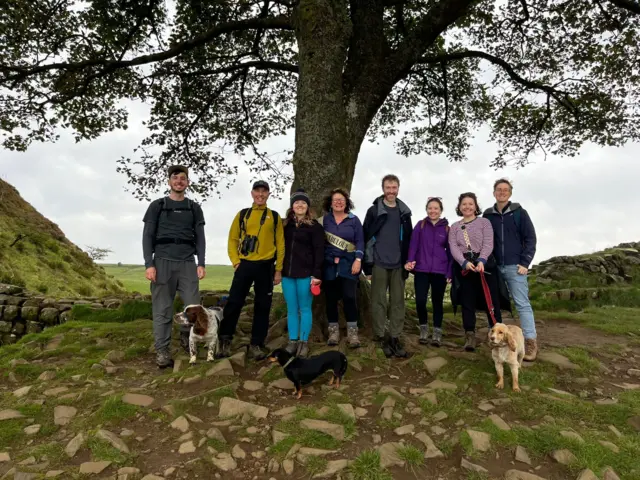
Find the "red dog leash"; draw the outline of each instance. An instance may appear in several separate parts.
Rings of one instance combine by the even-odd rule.
[[[494,313],[494,308],[489,287],[486,280],[485,275],[483,270],[482,272],[478,272],[480,275],[483,291],[488,310],[493,324],[494,326],[497,322]],[[466,276],[469,272],[469,270],[463,270],[461,275]]]

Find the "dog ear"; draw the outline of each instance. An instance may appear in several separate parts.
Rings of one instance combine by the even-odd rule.
[[[505,337],[507,341],[509,347],[512,352],[516,352],[516,342],[514,338],[511,334],[507,327],[506,329],[505,327]]]
[[[196,317],[194,327],[194,333],[201,336],[207,333],[208,327],[208,317],[202,306],[194,307],[194,312]]]

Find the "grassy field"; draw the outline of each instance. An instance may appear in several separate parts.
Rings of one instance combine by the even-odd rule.
[[[143,265],[123,265],[119,266],[114,264],[101,264],[108,275],[111,275],[121,282],[126,290],[130,292],[149,293],[149,281],[145,279],[145,269]],[[206,268],[206,278],[200,282],[200,290],[228,290],[231,284],[234,272],[232,266],[218,265],[208,265]]]

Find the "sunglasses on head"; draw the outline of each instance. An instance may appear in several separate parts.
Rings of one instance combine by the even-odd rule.
[[[442,200],[442,197],[433,196],[429,196],[431,197],[428,197],[428,201],[435,199]]]

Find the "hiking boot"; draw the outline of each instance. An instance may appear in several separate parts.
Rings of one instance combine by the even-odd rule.
[[[258,345],[250,345],[248,352],[249,357],[255,361],[260,361],[265,359],[267,355],[264,351],[262,347]]]
[[[216,356],[217,359],[229,357],[231,356],[231,339],[221,338],[220,341],[220,346]]]
[[[166,347],[161,349],[156,352],[156,361],[158,368],[162,369],[169,368],[173,367],[174,363],[173,359],[171,358],[171,354],[169,349],[170,348]]]
[[[299,349],[299,344],[297,340],[290,340],[286,347],[285,346],[285,351],[292,355],[296,355],[296,353]]]
[[[442,338],[442,329],[440,328],[434,328],[433,336],[432,338],[431,345],[436,347],[440,347],[441,346]]]
[[[356,327],[348,327],[347,332],[347,336],[350,348],[357,348],[361,345],[359,340],[358,333],[358,328]]]
[[[329,337],[327,343],[330,346],[335,346],[339,344],[340,338],[339,325],[337,324],[329,324],[328,331],[329,329]]]
[[[536,339],[525,339],[525,354],[523,358],[526,361],[535,361],[538,353],[538,348]]]
[[[419,325],[420,330],[420,334],[419,343],[424,345],[428,344],[429,331],[429,327],[428,324],[423,324],[425,325],[420,324],[422,325]]]
[[[382,350],[386,358],[391,358],[394,354],[394,353],[388,340],[385,336],[377,336],[375,340],[378,344],[379,346]]]
[[[307,341],[300,341],[298,344],[297,355],[295,356],[302,358],[307,358],[309,354],[309,350],[308,343]]]
[[[476,341],[475,332],[471,331],[472,332],[465,332],[465,342],[464,349],[467,351],[471,352],[475,351],[476,345]]]
[[[180,331],[180,345],[184,352],[188,355],[190,355],[189,343],[190,331]]]
[[[402,358],[406,358],[408,355],[402,344],[399,339],[400,338],[394,337],[392,337],[390,341],[390,345],[393,352],[396,357]]]

